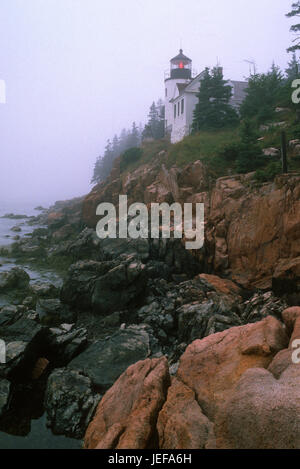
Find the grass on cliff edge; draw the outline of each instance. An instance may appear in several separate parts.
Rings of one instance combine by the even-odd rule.
[[[220,155],[225,147],[236,143],[237,145],[240,140],[239,127],[213,131],[202,131],[194,135],[187,136],[181,141],[175,144],[171,144],[165,139],[157,141],[148,142],[144,142],[142,146],[142,154],[139,160],[127,166],[124,172],[132,171],[141,165],[149,163],[154,160],[158,163],[164,164],[169,168],[175,165],[182,167],[195,161],[200,160],[207,165],[213,178],[216,178],[236,173],[235,165]],[[280,143],[282,127],[270,127],[269,131],[259,132],[259,136],[265,138],[258,143],[261,149],[273,147],[280,149]],[[299,123],[295,123],[295,115],[292,111],[284,115],[278,116],[277,121],[285,121],[286,125],[287,141],[300,137],[300,128]],[[266,162],[265,168],[260,168],[260,172],[265,172],[261,180],[272,180],[281,170],[281,165],[279,160],[271,161]],[[289,154],[289,169],[300,171],[300,157],[296,158],[291,154]],[[164,150],[163,154],[159,155],[162,150]]]
[[[180,167],[187,165],[189,163],[199,160],[206,160],[216,156],[218,152],[224,148],[227,145],[237,141],[239,137],[237,128],[233,129],[228,129],[217,131],[203,131],[196,134],[186,137],[181,141],[171,146],[168,153],[167,162],[168,166],[176,165]]]

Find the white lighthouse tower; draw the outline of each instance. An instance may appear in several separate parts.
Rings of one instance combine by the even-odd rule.
[[[175,97],[176,93],[178,90],[178,85],[183,84],[185,85],[191,82],[192,76],[192,60],[185,56],[182,49],[180,49],[179,54],[170,60],[170,72],[167,78],[165,78],[165,127],[166,133],[170,134],[172,131],[172,124],[174,120],[174,107],[172,101]]]

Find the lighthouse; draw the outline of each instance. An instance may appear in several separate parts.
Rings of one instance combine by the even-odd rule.
[[[192,77],[192,60],[183,54],[183,50],[180,48],[179,54],[170,60],[170,71],[165,79],[165,125],[166,133],[172,133],[172,124],[174,119],[173,115],[174,111],[173,100],[178,89],[180,89],[180,85],[185,86],[191,81]]]

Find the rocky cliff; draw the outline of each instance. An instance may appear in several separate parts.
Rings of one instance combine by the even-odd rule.
[[[183,168],[173,167],[169,169],[161,161],[161,157],[129,173],[121,174],[117,164],[107,182],[95,187],[86,198],[57,204],[37,220],[48,225],[13,243],[11,255],[21,261],[56,264],[64,257],[66,271],[61,289],[49,284],[33,284],[26,273],[18,268],[0,273],[0,291],[11,294],[12,305],[0,308],[0,334],[7,344],[8,362],[0,365],[0,418],[9,423],[14,414],[16,384],[42,380],[44,392],[42,396],[48,424],[55,433],[85,439],[85,448],[296,448],[300,445],[299,398],[300,365],[292,362],[294,340],[300,339],[300,175],[295,173],[277,177],[273,183],[257,184],[252,174],[229,176],[214,180],[200,160]],[[118,203],[119,194],[127,194],[130,202],[205,203],[205,246],[198,251],[187,251],[182,239],[99,239],[96,234],[96,207],[101,202]]]
[[[83,222],[94,229],[97,221],[96,208],[100,202],[111,202],[117,205],[119,194],[127,194],[130,203],[139,201],[147,204],[155,202],[205,203],[205,262],[207,271],[229,276],[245,287],[271,288],[272,283],[281,292],[282,288],[293,292],[300,277],[300,174],[295,173],[278,176],[273,183],[258,184],[254,178],[254,174],[228,176],[212,181],[204,165],[199,160],[182,169],[175,167],[169,169],[154,160],[152,164],[145,165],[128,174],[121,175],[116,165],[109,180],[94,188],[84,201],[82,214]]]

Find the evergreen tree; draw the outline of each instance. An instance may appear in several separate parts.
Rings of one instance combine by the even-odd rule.
[[[279,68],[273,63],[270,71],[266,74],[258,74],[252,75],[249,79],[246,91],[246,97],[241,106],[240,111],[242,118],[255,118],[258,123],[264,123],[269,119],[273,118],[275,110],[284,82],[283,76]]]
[[[114,155],[114,157],[117,157],[119,153],[120,143],[119,139],[117,135],[115,135],[113,139],[112,146],[112,151]]]
[[[197,94],[198,100],[194,113],[193,126],[193,131],[216,129],[220,129],[226,127],[236,125],[238,121],[238,117],[237,113],[229,103],[232,95],[232,90],[223,77],[223,72],[221,67],[214,67],[211,73],[209,68],[205,69],[203,77],[201,81],[199,93]]]
[[[256,170],[265,164],[265,157],[258,143],[258,135],[256,131],[255,125],[249,119],[245,119],[241,124],[240,133],[241,142],[238,148],[238,155],[236,165],[237,171],[241,173],[245,173],[250,172]]]
[[[291,31],[296,34],[296,36],[293,42],[295,43],[294,45],[288,48],[288,52],[295,52],[296,50],[300,50],[300,25],[299,23],[292,26],[291,25],[290,31]],[[297,1],[292,4],[292,10],[285,16],[290,17],[299,17],[300,15],[300,0]]]
[[[150,108],[148,116],[148,121],[144,129],[143,134],[143,138],[152,138],[156,140],[160,139],[164,137],[164,107],[163,103],[160,99],[157,103],[153,102]]]
[[[285,71],[288,81],[292,81],[300,76],[299,71],[299,64],[296,57],[296,53],[294,52],[291,60],[288,64],[288,68]]]
[[[137,127],[135,122],[133,122],[132,126],[131,131],[128,136],[127,141],[127,148],[138,147],[140,144],[140,138],[139,131]]]
[[[91,180],[91,184],[97,184],[102,181],[101,180],[100,177],[102,169],[102,157],[100,154],[97,159],[94,166],[93,175]]]

